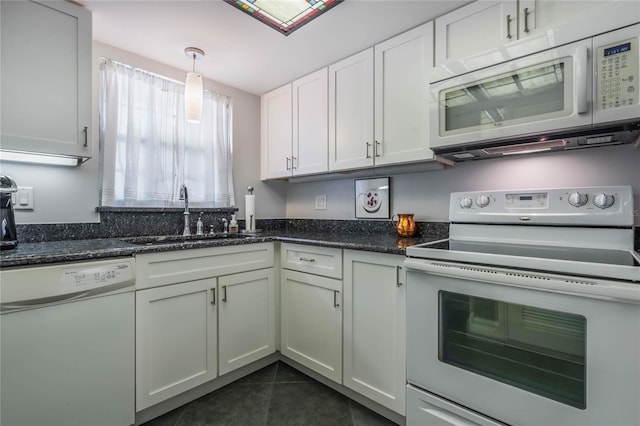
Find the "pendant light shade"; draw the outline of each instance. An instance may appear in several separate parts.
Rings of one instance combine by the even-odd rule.
[[[185,85],[185,117],[188,122],[199,123],[201,119],[203,103],[203,83],[202,76],[198,73],[195,72],[195,61],[202,58],[204,56],[204,52],[200,49],[189,47],[185,49],[185,55],[193,59],[193,71],[187,73]]]
[[[186,77],[185,98],[185,116],[187,121],[197,123],[201,120],[203,101],[203,86],[202,77],[200,74],[193,72],[189,72]]]

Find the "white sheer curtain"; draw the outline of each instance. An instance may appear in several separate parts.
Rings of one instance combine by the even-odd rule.
[[[107,59],[102,59],[100,74],[100,145],[102,153],[102,180],[101,197],[103,206],[169,207],[182,205],[179,199],[179,188],[183,183],[188,187],[190,205],[196,207],[226,207],[235,205],[232,172],[232,117],[231,98],[205,91],[202,118],[199,124],[187,123],[184,116],[184,84]]]

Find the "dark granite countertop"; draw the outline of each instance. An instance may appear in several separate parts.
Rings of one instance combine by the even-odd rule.
[[[0,268],[64,262],[73,262],[136,255],[134,254],[245,244],[276,241],[312,245],[404,255],[408,246],[433,240],[433,237],[399,238],[394,234],[344,234],[318,233],[299,231],[273,231],[255,235],[227,238],[204,236],[205,237],[192,236],[187,239],[177,236],[168,237],[163,241],[153,241],[153,237],[106,238],[27,243],[20,243],[16,249],[0,252]]]

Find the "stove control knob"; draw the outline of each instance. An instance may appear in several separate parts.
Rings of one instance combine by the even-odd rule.
[[[605,209],[611,207],[614,203],[616,198],[612,195],[610,195],[603,193],[600,194],[596,195],[593,200],[594,205],[602,209]]]
[[[584,205],[588,202],[588,198],[587,194],[584,194],[579,192],[575,192],[571,194],[570,195],[568,199],[568,200],[571,205],[575,207],[579,207]]]
[[[477,196],[476,203],[479,207],[483,208],[489,205],[490,201],[490,199],[489,197],[485,195],[482,195],[478,197]]]
[[[461,208],[466,209],[468,209],[472,207],[473,203],[472,199],[468,197],[465,197],[461,199],[459,203]]]

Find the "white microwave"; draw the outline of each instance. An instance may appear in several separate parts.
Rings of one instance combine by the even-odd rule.
[[[431,84],[430,121],[430,147],[438,154],[456,161],[517,153],[631,142],[640,135],[640,23],[631,26],[468,73]]]

